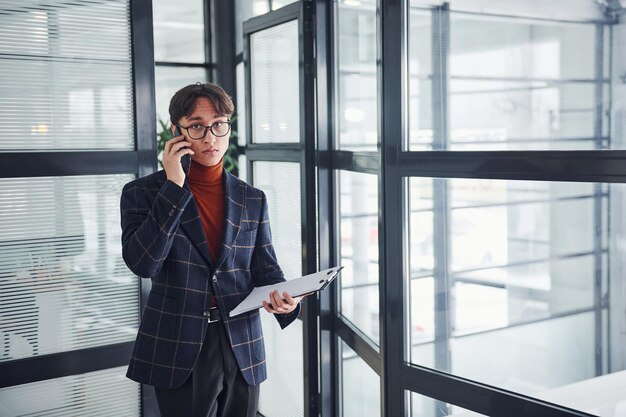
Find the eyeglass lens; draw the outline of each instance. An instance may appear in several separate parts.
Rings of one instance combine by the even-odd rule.
[[[199,125],[190,127],[187,129],[190,137],[193,139],[203,139],[208,132],[208,129],[210,129],[214,136],[220,137],[224,136],[229,133],[230,128],[230,124],[223,122],[214,123],[210,128]]]

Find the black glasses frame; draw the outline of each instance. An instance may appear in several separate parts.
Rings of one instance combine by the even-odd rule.
[[[202,125],[195,123],[187,127],[184,127],[180,125],[176,126],[187,131],[187,135],[190,139],[195,140],[201,140],[205,138],[209,129],[213,135],[217,137],[223,137],[227,135],[231,132],[232,126],[231,121],[229,120],[224,122],[222,121],[216,122],[212,125]],[[205,128],[202,136],[198,138],[193,138],[189,132],[189,128],[195,125],[199,125]],[[218,123],[224,124],[228,124],[228,130],[223,134],[218,134],[213,130],[213,126]]]

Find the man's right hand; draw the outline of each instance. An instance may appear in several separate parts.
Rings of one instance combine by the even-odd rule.
[[[181,160],[182,156],[188,154],[193,155],[194,153],[189,147],[191,146],[191,142],[187,141],[184,135],[179,135],[166,142],[163,154],[163,165],[167,178],[181,187],[183,186],[185,179],[185,173],[182,167]]]

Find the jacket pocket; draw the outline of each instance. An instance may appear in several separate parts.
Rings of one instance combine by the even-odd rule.
[[[151,291],[147,300],[141,325],[143,344],[152,348],[152,352],[144,350],[144,354],[148,356],[146,359],[158,363],[163,363],[171,356],[176,340],[176,330],[178,318],[178,303],[177,299],[163,296],[163,295]]]

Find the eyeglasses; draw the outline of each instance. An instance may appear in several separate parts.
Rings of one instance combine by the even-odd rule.
[[[220,121],[213,124],[205,126],[200,124],[194,124],[187,127],[177,126],[187,131],[189,137],[194,140],[199,140],[204,139],[209,129],[213,135],[217,137],[221,137],[225,136],[230,132],[231,126],[231,122],[229,121],[224,122]]]

